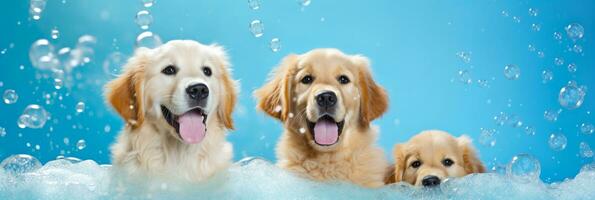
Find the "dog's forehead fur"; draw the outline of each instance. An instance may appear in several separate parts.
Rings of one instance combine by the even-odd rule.
[[[225,51],[220,47],[216,45],[206,45],[190,40],[174,40],[164,44],[158,48],[154,49],[151,56],[153,63],[166,65],[169,64],[176,65],[182,68],[197,72],[200,72],[202,65],[209,65],[214,71],[227,70],[223,67],[230,65],[227,63],[223,63],[227,58],[225,55]],[[159,63],[164,62],[166,63]]]

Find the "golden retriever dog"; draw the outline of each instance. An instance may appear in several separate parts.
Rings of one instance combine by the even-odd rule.
[[[395,161],[394,170],[391,176],[387,179],[387,183],[399,182],[403,181],[411,184],[417,186],[431,187],[440,185],[441,182],[450,177],[461,177],[473,173],[481,173],[485,172],[485,167],[477,156],[469,138],[464,135],[456,138],[443,131],[435,130],[430,130],[422,132],[410,139],[407,143],[395,145],[393,153]]]
[[[106,85],[106,99],[126,122],[124,129],[120,132],[116,142],[111,148],[112,158],[114,165],[130,173],[142,173],[150,177],[157,176],[178,178],[193,181],[200,181],[227,167],[232,161],[232,145],[225,140],[226,130],[233,129],[231,114],[236,101],[236,82],[232,80],[226,54],[222,47],[215,45],[205,45],[189,40],[174,40],[154,49],[139,48],[125,66],[121,75]]]
[[[283,168],[316,180],[330,180],[349,181],[362,186],[371,187],[382,186],[386,168],[388,165],[382,150],[374,145],[377,135],[377,128],[372,127],[370,122],[379,117],[387,110],[388,97],[384,89],[375,83],[371,75],[368,58],[358,55],[347,55],[336,49],[316,49],[301,55],[290,55],[283,59],[282,63],[272,72],[270,80],[262,87],[255,91],[259,109],[282,122],[284,126],[284,131],[277,145],[276,152],[278,161],[277,165]]]

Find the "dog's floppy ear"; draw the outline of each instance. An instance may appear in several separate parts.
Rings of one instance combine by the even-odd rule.
[[[362,126],[367,127],[371,121],[381,116],[387,110],[388,106],[388,96],[385,91],[382,87],[376,84],[372,77],[371,73],[369,69],[369,63],[368,59],[362,56],[357,55],[352,57],[352,62],[359,67],[359,80],[361,100],[360,113],[360,122]]]
[[[258,103],[257,107],[269,115],[282,121],[286,121],[291,108],[291,80],[293,76],[298,56],[296,55],[288,55],[283,60],[279,66],[271,72],[271,77],[265,85],[255,91],[254,95],[257,99]]]
[[[406,164],[405,145],[403,144],[396,144],[393,150],[393,154],[395,161],[394,168],[392,176],[394,176],[394,179],[389,183],[397,182],[401,182],[403,177],[403,174],[406,168]]]
[[[217,55],[216,61],[221,68],[223,72],[222,76],[220,77],[223,84],[223,99],[222,104],[218,106],[217,114],[219,118],[227,129],[234,129],[232,114],[234,108],[237,101],[237,82],[231,78],[231,71],[229,62],[228,57],[223,48],[217,45],[209,45],[216,49]]]
[[[485,168],[481,161],[479,159],[472,145],[471,140],[468,136],[464,135],[461,136],[457,138],[458,146],[463,155],[462,154],[463,162],[463,166],[465,170],[468,174],[473,173],[481,173],[485,172]]]
[[[128,60],[127,64],[123,67],[123,71],[120,76],[106,84],[105,88],[106,92],[105,96],[107,101],[111,104],[118,113],[133,130],[138,127],[144,122],[143,99],[143,89],[142,85],[143,83],[145,66],[148,62],[148,52],[151,50],[144,48],[138,48],[136,51],[134,56]]]

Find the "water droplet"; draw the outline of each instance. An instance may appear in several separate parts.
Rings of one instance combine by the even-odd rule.
[[[564,87],[562,87],[559,93],[558,100],[560,104],[561,105],[565,108],[570,109],[575,109],[579,107],[583,104],[584,98],[586,94],[584,87],[579,87],[575,84],[572,83],[574,82],[570,82]]]
[[[119,52],[113,52],[104,60],[103,65],[103,70],[105,73],[114,77],[118,76],[120,74],[122,67],[126,64],[127,56]]]
[[[5,137],[7,133],[4,127],[0,127],[0,137]]]
[[[577,23],[571,23],[565,27],[565,31],[566,31],[568,37],[574,41],[575,41],[582,38],[584,34],[584,29],[582,25]]]
[[[554,39],[559,41],[562,40],[562,34],[558,32],[554,32],[553,35],[553,37]]]
[[[541,24],[538,24],[535,23],[531,24],[531,30],[537,32],[539,32],[541,29]]]
[[[135,44],[135,48],[144,47],[151,48],[155,48],[161,45],[162,43],[161,39],[158,35],[153,33],[149,31],[145,31],[137,36]]]
[[[502,112],[499,113],[493,117],[494,120],[498,126],[503,126],[508,120],[508,115],[506,113]]]
[[[461,51],[456,54],[462,61],[466,63],[470,63],[471,59],[471,52],[469,52]]]
[[[63,137],[63,141],[65,145],[69,145],[69,141],[70,143],[69,138],[65,137],[64,139]]]
[[[568,71],[571,73],[573,73],[577,71],[577,67],[576,64],[572,63],[570,63],[567,67]]]
[[[13,155],[3,160],[0,164],[0,169],[3,169],[4,172],[15,175],[34,171],[42,167],[42,165],[40,161],[34,157],[24,154],[16,154],[18,155]]]
[[[581,132],[582,133],[588,135],[590,135],[594,133],[595,131],[595,126],[593,124],[587,123],[582,123],[580,128]]]
[[[151,25],[153,21],[153,17],[150,13],[150,12],[146,10],[141,10],[143,11],[139,11],[136,15],[135,21],[140,28],[144,30],[148,29],[150,25]]]
[[[508,64],[510,65],[506,65],[504,69],[504,73],[505,77],[509,80],[517,80],[520,76],[521,71],[519,67],[513,64]]]
[[[85,109],[85,103],[83,102],[78,102],[76,105],[76,112],[78,113],[82,113]]]
[[[557,58],[554,58],[554,64],[558,66],[560,66],[564,64],[564,59],[559,57],[555,57]]]
[[[479,143],[486,146],[493,147],[496,145],[496,137],[495,139],[496,130],[494,129],[487,129],[481,128],[480,130]]]
[[[548,142],[550,148],[555,151],[561,151],[565,149],[567,144],[567,139],[565,135],[563,133],[559,132],[555,132],[555,133],[550,134]]]
[[[58,67],[59,63],[55,56],[54,49],[53,45],[46,39],[39,39],[32,44],[29,51],[29,57],[32,65],[37,68],[42,70],[54,68]]]
[[[305,7],[310,5],[311,4],[311,0],[297,0],[297,2],[300,6]]]
[[[54,39],[58,39],[59,37],[59,31],[55,26],[51,31],[51,38]]]
[[[41,14],[45,8],[46,4],[46,0],[30,0],[30,4],[29,11],[30,16],[35,20],[39,20],[41,16]]]
[[[557,121],[557,119],[559,115],[562,111],[561,109],[556,110],[552,109],[544,111],[544,119],[546,119],[548,121],[553,122]]]
[[[529,8],[528,12],[529,16],[535,17],[538,16],[539,10],[534,8]]]
[[[3,95],[4,103],[7,104],[12,104],[16,103],[18,99],[18,95],[15,90],[9,89],[7,91],[6,89]]]
[[[263,36],[264,32],[264,24],[259,20],[254,20],[250,23],[249,28],[250,32],[252,33],[254,37],[259,37]]]
[[[536,134],[536,130],[535,127],[531,126],[526,126],[524,129],[525,133],[528,135],[532,136]]]
[[[585,158],[589,158],[593,157],[593,153],[594,154],[589,145],[585,142],[581,142],[579,145],[579,154],[580,156]]]
[[[254,10],[258,10],[259,9],[261,5],[261,1],[259,0],[248,0],[248,4],[250,9]]]
[[[105,125],[104,127],[104,131],[105,133],[109,133],[111,130],[111,126],[109,125]]]
[[[26,127],[35,129],[42,128],[45,124],[49,117],[49,113],[42,107],[36,104],[32,104],[28,106],[27,106],[20,117],[19,118],[19,127],[21,127],[21,123]]]
[[[553,76],[554,76],[552,71],[547,69],[545,70],[543,70],[541,75],[542,79],[542,83],[546,84],[546,83],[550,82],[553,78]]]
[[[152,6],[153,6],[155,0],[141,0],[141,4],[142,3],[144,7],[148,8]]]
[[[541,171],[540,161],[531,155],[527,154],[519,154],[514,156],[508,165],[506,169],[506,173],[508,177],[512,178],[517,181],[524,183],[532,182],[537,180],[538,182]]]
[[[274,52],[276,52],[280,51],[281,47],[281,42],[279,38],[273,38],[270,42],[269,47],[270,45],[270,49]]]
[[[78,142],[76,144],[77,149],[80,150],[84,150],[82,149],[86,148],[86,141],[82,139],[80,140],[78,140]]]
[[[35,146],[35,150],[40,150],[40,145],[36,144]]]
[[[581,54],[583,51],[583,47],[581,45],[577,44],[575,44],[574,46],[573,44],[572,51],[578,54]]]
[[[468,85],[472,83],[472,80],[470,72],[467,70],[459,70],[458,73],[459,81],[464,84],[466,84]]]

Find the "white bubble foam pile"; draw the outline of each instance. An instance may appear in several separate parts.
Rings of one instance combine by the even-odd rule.
[[[31,171],[23,169],[20,174],[0,168],[0,199],[161,199],[591,199],[595,197],[595,169],[592,165],[585,167],[574,179],[552,184],[545,184],[540,181],[520,182],[499,174],[491,173],[472,175],[462,178],[450,180],[433,189],[416,188],[406,184],[395,184],[377,189],[368,189],[345,183],[332,182],[320,183],[301,178],[278,168],[266,161],[252,158],[243,160],[235,164],[228,170],[217,175],[205,183],[188,183],[177,181],[151,180],[126,177],[109,165],[99,165],[92,160],[80,161],[73,159],[62,159],[49,162],[42,167]]]

